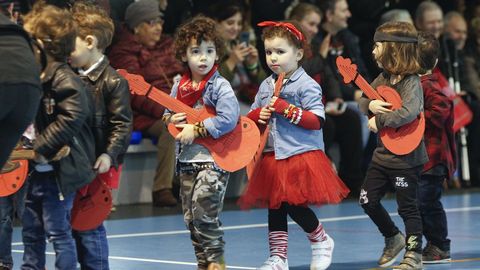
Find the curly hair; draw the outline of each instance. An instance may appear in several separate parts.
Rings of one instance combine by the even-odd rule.
[[[225,51],[223,38],[222,39],[216,29],[216,22],[212,19],[208,18],[204,16],[196,16],[189,21],[179,27],[175,35],[175,39],[174,43],[175,53],[176,58],[182,61],[182,57],[186,56],[188,46],[194,40],[198,46],[202,41],[212,41],[215,46],[218,59],[221,59]]]
[[[46,51],[49,54],[57,61],[66,61],[67,58],[75,48],[75,40],[77,33],[77,28],[70,12],[52,5],[47,5],[44,1],[40,1],[34,4],[32,9],[24,18],[24,29],[28,32],[35,38],[41,40]]]
[[[418,59],[418,43],[391,42],[383,42],[383,52],[377,57],[377,61],[382,64],[384,70],[392,74],[400,75],[415,74],[419,73],[421,69]],[[411,23],[403,22],[388,22],[376,28],[376,31],[395,36],[413,38],[417,38],[418,34],[416,29]]]
[[[101,8],[97,6],[83,2],[76,2],[72,9],[73,17],[77,25],[78,29],[78,36],[84,40],[88,35],[92,35],[96,37],[98,41],[97,49],[103,51],[110,45],[113,37],[114,29],[114,25],[112,20],[106,12]]]

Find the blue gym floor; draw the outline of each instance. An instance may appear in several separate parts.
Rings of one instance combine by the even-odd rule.
[[[110,269],[115,270],[167,270],[196,269],[194,256],[188,233],[182,222],[182,214],[127,219],[111,220],[106,222],[110,248]],[[327,232],[336,240],[332,266],[328,269],[377,269],[376,261],[383,249],[383,239],[372,222],[365,215],[355,201],[346,201],[339,205],[332,205],[314,209]],[[480,193],[444,196],[443,201],[448,216],[450,237],[452,241],[452,263],[439,265],[426,265],[424,269],[480,269]],[[226,246],[226,258],[228,269],[255,269],[268,257],[267,226],[267,212],[263,209],[244,211],[224,211],[221,217],[224,225]],[[305,235],[297,225],[290,221],[288,251],[290,270],[309,270],[310,248]],[[19,269],[21,263],[23,248],[21,241],[21,229],[17,226],[14,231],[14,253],[15,269]],[[398,226],[403,229],[401,219],[396,213],[396,202],[391,199],[386,199],[383,204],[393,216]],[[54,270],[54,256],[50,245],[47,255],[47,270]]]

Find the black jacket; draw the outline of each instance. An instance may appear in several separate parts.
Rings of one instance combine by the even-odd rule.
[[[95,176],[93,165],[95,161],[94,139],[90,126],[92,120],[90,104],[88,94],[82,81],[66,63],[52,62],[47,65],[42,82],[44,93],[35,122],[38,133],[34,146],[35,151],[50,159],[65,145],[70,146],[71,150],[70,155],[57,162],[52,162],[55,172],[60,192],[64,195],[71,194],[81,187],[91,182]]]
[[[103,153],[107,153],[112,159],[112,165],[116,166],[123,161],[123,155],[128,147],[130,140],[132,125],[132,113],[130,105],[130,95],[128,82],[121,76],[109,65],[109,61],[105,57],[96,68],[83,77],[84,81],[88,81],[94,104],[92,130],[95,138],[96,152],[97,157]]]

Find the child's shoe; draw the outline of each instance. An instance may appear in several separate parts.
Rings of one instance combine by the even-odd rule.
[[[400,232],[394,236],[387,238],[385,238],[385,245],[382,256],[380,258],[378,262],[379,266],[382,267],[387,267],[392,265],[400,254],[400,252],[404,249],[405,245],[405,239],[404,235]]]
[[[325,234],[326,240],[320,242],[312,243],[311,245],[312,253],[312,257],[310,269],[313,270],[322,270],[327,269],[330,265],[332,260],[332,256],[334,247],[334,242],[332,238],[327,234]]]
[[[404,256],[404,258],[400,263],[399,265],[394,267],[393,269],[396,270],[418,270],[423,269],[422,259],[422,255],[419,253],[412,251],[407,251]]]
[[[451,262],[451,260],[450,251],[444,251],[440,249],[440,248],[430,243],[428,243],[426,247],[424,249],[422,255],[422,259],[423,263],[428,264],[432,264],[447,263]]]
[[[268,258],[267,261],[264,262],[262,266],[257,269],[258,270],[287,270],[289,269],[288,265],[288,261],[287,259],[283,259],[280,257],[275,255]]]

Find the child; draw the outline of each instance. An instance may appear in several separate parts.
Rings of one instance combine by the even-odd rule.
[[[176,57],[187,64],[189,69],[188,73],[184,74],[181,80],[173,86],[171,95],[189,106],[196,108],[205,105],[215,108],[217,116],[206,119],[193,125],[185,124],[186,114],[182,112],[177,112],[173,115],[166,113],[165,118],[167,123],[173,123],[183,130],[174,138],[181,143],[181,148],[178,158],[180,177],[182,205],[184,214],[184,220],[191,233],[191,237],[197,259],[198,269],[218,270],[225,269],[223,232],[220,227],[219,214],[222,210],[224,197],[229,175],[215,164],[210,153],[205,147],[194,143],[194,138],[210,136],[217,138],[233,130],[239,118],[239,106],[234,93],[228,81],[219,75],[216,63],[222,55],[223,49],[223,41],[217,34],[214,21],[204,17],[196,17],[179,28],[175,37]]]
[[[44,94],[35,123],[36,129],[39,133],[33,146],[36,153],[36,162],[35,169],[30,175],[23,220],[24,261],[21,269],[45,269],[45,239],[52,243],[56,255],[55,264],[55,269],[76,269],[77,259],[75,244],[71,231],[70,220],[70,214],[76,190],[92,181],[94,177],[94,173],[92,169],[95,159],[94,152],[94,139],[90,128],[91,112],[86,91],[81,80],[70,68],[67,64],[67,58],[75,47],[76,27],[71,14],[67,11],[50,5],[46,5],[41,1],[35,4],[33,9],[25,18],[25,28],[38,42],[42,44],[47,55],[48,63],[46,68],[41,77],[43,86]],[[70,146],[70,154],[58,162],[46,162],[65,145]]]
[[[132,116],[130,105],[130,96],[128,84],[110,65],[103,53],[105,49],[111,42],[114,30],[113,22],[105,11],[95,6],[80,3],[76,3],[72,10],[74,19],[78,28],[75,51],[71,54],[71,63],[73,67],[79,68],[79,72],[91,91],[94,103],[93,105],[95,117],[92,129],[96,143],[96,161],[93,168],[100,174],[108,172],[112,165],[115,169],[121,164],[123,156],[129,144]],[[95,229],[84,231],[73,231],[73,235],[76,241],[78,257],[82,269],[89,269],[102,270],[109,269],[108,258],[108,245],[105,228],[102,223]]]
[[[420,269],[422,265],[421,255],[422,225],[417,203],[417,186],[423,166],[428,160],[423,140],[414,151],[405,155],[396,155],[387,150],[380,139],[378,144],[367,172],[360,194],[360,204],[385,237],[385,247],[383,253],[378,262],[381,267],[387,267],[394,263],[401,250],[406,246],[405,256],[398,269]],[[380,85],[386,85],[396,90],[402,98],[402,107],[394,111],[388,109],[389,103],[378,100],[371,100],[363,96],[359,102],[360,109],[367,115],[373,115],[368,122],[368,128],[375,133],[385,127],[391,127],[396,128],[411,122],[422,112],[423,104],[423,98],[420,80],[418,74],[420,68],[417,57],[417,33],[413,25],[403,22],[389,22],[378,27],[375,34],[373,54],[378,66],[385,70],[371,83],[374,88]],[[391,185],[395,187],[399,214],[404,221],[407,240],[393,222],[391,218],[380,202],[386,191],[390,189]]]
[[[250,181],[246,191],[239,202],[243,208],[258,206],[269,207],[268,215],[270,256],[259,269],[263,270],[276,269],[288,269],[287,250],[287,214],[302,227],[311,243],[312,252],[311,269],[325,269],[331,264],[334,242],[326,233],[308,204],[338,203],[348,194],[348,190],[336,174],[324,152],[323,136],[321,129],[325,118],[321,87],[300,67],[304,54],[305,36],[296,23],[264,22],[258,26],[266,26],[262,36],[265,46],[267,65],[275,73],[262,82],[248,117],[254,120],[262,129],[271,119],[271,128],[263,159],[259,165],[258,172]],[[272,97],[275,81],[282,72],[286,73],[285,80],[279,97]]]
[[[433,34],[421,32],[419,36],[420,65],[423,69],[421,79],[424,97],[424,107],[426,119],[425,142],[430,161],[424,165],[418,188],[419,208],[423,224],[423,233],[428,243],[422,253],[423,263],[443,263],[451,261],[450,254],[450,241],[447,237],[448,232],[446,215],[440,200],[442,193],[444,179],[450,179],[455,170],[456,160],[456,147],[453,129],[453,101],[441,90],[443,89],[438,82],[438,77],[432,71],[438,60],[440,50],[438,41]]]

